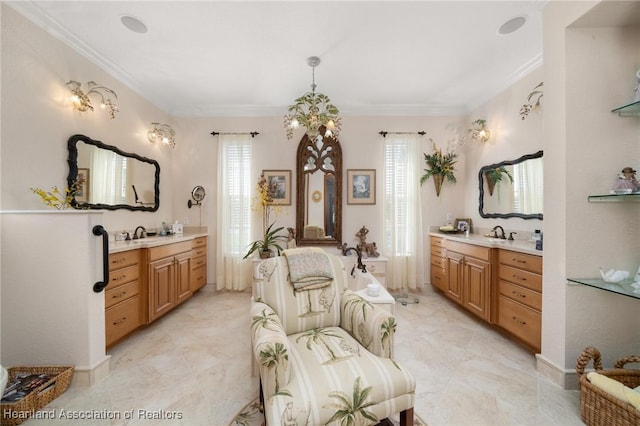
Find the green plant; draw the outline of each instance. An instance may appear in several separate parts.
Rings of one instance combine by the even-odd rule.
[[[285,227],[279,227],[275,229],[272,229],[275,224],[275,222],[270,225],[266,228],[263,238],[255,241],[250,244],[249,249],[243,259],[247,259],[252,254],[256,251],[261,252],[270,252],[271,248],[275,248],[278,255],[284,250],[278,242],[287,240],[287,236],[279,234]]]
[[[507,176],[511,183],[513,183],[513,178],[509,171],[503,166],[502,166],[484,172],[485,178],[486,178],[489,191],[490,195],[493,195],[495,185],[502,181],[505,175]]]
[[[431,176],[433,176],[437,195],[439,195],[442,182],[445,178],[448,182],[456,183],[455,170],[454,166],[457,161],[457,154],[454,152],[450,152],[443,154],[441,149],[437,148],[436,144],[432,140],[433,153],[429,155],[424,152],[424,159],[425,163],[428,168],[423,169],[425,173],[420,177],[420,185],[424,184]]]

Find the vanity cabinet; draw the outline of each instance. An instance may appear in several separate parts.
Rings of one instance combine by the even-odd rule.
[[[536,352],[540,352],[541,346],[542,272],[542,257],[501,249],[498,256],[498,287],[497,324],[512,334]]]
[[[192,241],[184,241],[147,249],[148,273],[147,277],[148,293],[148,322],[152,322],[166,313],[182,302],[190,297],[192,293],[190,276],[191,272],[191,261]]]
[[[446,295],[473,313],[486,321],[490,321],[491,269],[491,258],[494,251],[490,248],[484,247],[447,240],[445,244],[445,267],[447,274],[447,286],[445,291]]]
[[[192,240],[191,263],[191,273],[190,284],[191,292],[196,292],[207,284],[207,237],[199,237]]]
[[[109,282],[105,292],[105,319],[106,347],[110,346],[142,325],[143,319],[141,301],[141,250],[137,249],[111,254],[109,256]]]
[[[448,278],[446,266],[446,250],[443,238],[440,237],[430,236],[431,245],[430,266],[430,278],[431,284],[443,292],[447,292]]]

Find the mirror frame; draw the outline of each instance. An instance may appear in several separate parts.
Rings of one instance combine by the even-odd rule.
[[[537,214],[509,213],[484,213],[483,209],[484,205],[484,172],[497,168],[521,163],[527,160],[539,158],[543,158],[543,151],[541,150],[533,154],[526,155],[514,160],[509,160],[494,164],[483,166],[480,170],[478,175],[479,179],[479,213],[482,218],[501,218],[505,219],[514,217],[521,218],[526,220],[531,219],[536,219],[543,220],[543,213]]]
[[[160,202],[159,195],[160,167],[157,161],[132,153],[125,152],[114,146],[108,145],[100,141],[92,139],[84,135],[77,134],[70,137],[67,144],[68,148],[68,157],[69,173],[67,179],[68,189],[72,186],[78,175],[78,163],[77,165],[78,152],[77,143],[81,142],[114,152],[122,156],[132,158],[155,166],[155,175],[154,192],[155,194],[153,206],[137,206],[125,204],[118,204],[114,205],[98,203],[81,203],[77,202],[74,195],[71,202],[71,206],[76,209],[102,209],[111,210],[124,209],[132,211],[145,211],[154,212],[159,209]]]
[[[332,149],[326,156],[330,157],[335,168],[334,172],[327,172],[320,168],[322,162],[318,161],[316,169],[309,172],[305,172],[304,167],[307,159],[316,148],[314,142],[305,134],[300,141],[297,151],[296,172],[296,244],[300,246],[323,245],[328,245],[337,246],[341,244],[342,234],[342,153],[340,142],[334,137],[329,137],[323,136],[324,146],[331,146]],[[332,174],[335,176],[335,186],[336,190],[335,199],[335,211],[336,215],[335,232],[336,237],[332,238],[318,239],[304,238],[305,199],[305,175],[315,171],[322,171],[325,175]],[[319,134],[324,134],[325,130],[322,126]],[[322,200],[326,200],[326,195],[325,193]]]

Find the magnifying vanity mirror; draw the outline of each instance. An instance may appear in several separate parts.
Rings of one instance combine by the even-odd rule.
[[[543,150],[532,154],[525,155],[515,160],[509,160],[485,166],[480,169],[479,176],[479,213],[482,218],[504,218],[517,217],[525,219],[543,219]]]
[[[296,192],[297,196],[296,217],[296,243],[301,246],[308,245],[332,245],[337,246],[341,241],[342,175],[342,160],[341,147],[339,141],[332,137],[323,136],[326,129],[321,128],[319,136],[315,139],[311,139],[305,134],[298,145],[297,156]]]
[[[67,180],[68,188],[78,179],[81,181],[71,203],[74,208],[81,209],[105,209],[109,210],[124,209],[135,211],[157,211],[159,207],[159,188],[160,168],[157,161],[131,153],[127,153],[114,146],[107,145],[83,135],[74,135],[68,141],[68,154],[69,174]]]

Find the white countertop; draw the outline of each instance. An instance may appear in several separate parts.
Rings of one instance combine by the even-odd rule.
[[[146,237],[142,239],[123,241],[109,242],[109,254],[114,253],[141,248],[147,248],[186,241],[192,240],[199,237],[207,236],[208,232],[194,232],[186,233],[182,234],[178,234],[165,236],[160,236]]]
[[[505,249],[523,253],[542,256],[544,251],[535,249],[535,242],[526,240],[503,240],[489,237],[479,234],[470,234],[468,238],[463,234],[449,234],[437,232],[430,232],[431,236],[441,237],[447,240],[456,241],[485,247]]]

